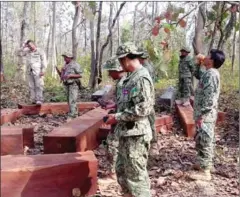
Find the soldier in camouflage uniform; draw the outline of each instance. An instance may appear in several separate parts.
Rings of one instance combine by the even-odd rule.
[[[43,50],[39,48],[37,48],[32,40],[27,40],[29,41],[26,41],[21,49],[19,49],[17,55],[20,56],[25,56],[26,58],[27,73],[29,89],[30,89],[30,98],[33,104],[41,105],[44,100],[43,96],[44,84],[44,75],[46,70],[47,64],[46,58],[45,54]]]
[[[195,72],[196,77],[199,81],[198,86],[195,92],[194,111],[194,116],[196,127],[196,134],[195,138],[197,154],[197,162],[194,166],[198,171],[191,174],[188,176],[193,180],[211,180],[211,176],[210,171],[213,166],[213,159],[214,153],[215,139],[214,130],[217,118],[218,110],[218,102],[220,91],[220,77],[219,72],[217,69],[221,67],[225,60],[225,56],[223,52],[219,50],[212,49],[209,56],[204,59],[203,66],[197,68]]]
[[[148,60],[149,56],[147,51],[140,48],[139,47],[139,51],[142,52],[143,52],[143,54],[140,58],[140,61],[144,68],[145,67],[147,69],[151,77],[153,82],[155,81],[155,77],[154,68],[151,62]],[[153,137],[152,142],[154,145],[157,141],[157,137],[155,125],[155,111],[154,109],[150,116],[149,117],[150,124],[152,129],[152,133]],[[157,147],[153,147],[156,148],[157,148]],[[157,144],[155,145],[157,146]]]
[[[68,103],[69,107],[68,120],[70,120],[78,116],[77,100],[78,96],[79,84],[80,83],[79,78],[83,77],[82,76],[82,71],[81,67],[78,63],[73,60],[73,55],[70,53],[65,53],[61,56],[63,56],[65,63],[65,64],[61,71],[56,67],[58,73],[64,85],[66,90]]]
[[[104,100],[107,104],[105,108],[108,109],[113,109],[116,114],[117,105],[119,105],[119,103],[118,102],[122,92],[122,83],[125,77],[125,73],[122,68],[117,58],[116,57],[107,61],[103,66],[104,69],[108,71],[109,76],[114,80],[116,81],[116,88],[109,94],[105,97],[103,98]],[[109,177],[113,179],[116,179],[115,175],[116,177],[115,166],[117,157],[118,149],[118,139],[114,132],[116,125],[115,123],[115,125],[111,125],[111,131],[108,136],[107,138],[107,142],[108,156],[110,163],[110,172]],[[108,105],[108,101],[112,98],[113,98],[114,103],[110,102]]]
[[[182,104],[185,106],[191,105],[190,104],[190,97],[193,93],[193,74],[195,66],[194,62],[193,62],[191,57],[189,56],[190,50],[190,49],[186,47],[182,47],[180,51],[181,53],[179,65],[179,92],[181,100],[176,100],[177,104]]]
[[[154,94],[154,88],[152,80],[147,69],[142,66],[139,59],[142,53],[138,52],[136,47],[131,43],[126,43],[118,47],[116,54],[124,71],[129,72],[122,84],[122,93],[119,100],[119,104],[117,107],[117,114],[108,114],[107,124],[117,124],[115,132],[119,138],[119,142],[118,155],[116,165],[116,170],[117,178],[125,197],[151,197],[150,186],[150,181],[147,170],[148,153],[150,148],[150,142],[152,138],[152,130],[148,118],[152,111],[155,103]]]

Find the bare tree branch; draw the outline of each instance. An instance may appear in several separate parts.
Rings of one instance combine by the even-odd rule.
[[[202,3],[198,4],[198,6],[189,11],[189,12],[179,19],[177,23],[176,24],[177,27],[180,22],[182,20],[189,15],[195,10],[199,8],[199,7],[205,3],[207,2],[200,2]]]

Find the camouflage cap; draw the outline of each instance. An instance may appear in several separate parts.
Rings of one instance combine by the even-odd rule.
[[[129,54],[138,55],[142,55],[143,53],[144,52],[139,52],[136,46],[131,42],[126,42],[128,43],[125,43],[119,46],[116,53],[117,58],[122,58],[128,55]]]
[[[141,55],[141,59],[142,58],[144,59],[149,58],[149,54],[148,54],[147,50],[145,50],[142,48],[138,48],[138,51],[144,53]]]
[[[192,52],[191,51],[189,47],[185,46],[183,46],[180,50],[180,51],[184,51],[188,53]]]
[[[65,52],[61,55],[64,57],[65,56],[66,57],[73,58],[73,54],[70,52]]]
[[[106,70],[111,71],[123,71],[123,70],[117,58],[118,57],[114,57],[108,60],[103,64],[103,68]]]

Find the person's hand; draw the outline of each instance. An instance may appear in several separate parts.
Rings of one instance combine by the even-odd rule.
[[[195,59],[195,63],[198,64],[202,64],[205,58],[206,57],[202,54],[198,54]]]
[[[196,125],[199,129],[202,125],[203,119],[201,118],[200,118],[196,121]]]
[[[40,77],[44,76],[44,72],[40,72]]]
[[[70,77],[70,75],[66,75],[65,77],[64,75],[64,80],[68,80]]]
[[[112,104],[108,104],[103,108],[107,110],[111,109],[115,109],[116,108],[116,104],[114,103],[110,103]]]
[[[106,124],[111,125],[118,123],[117,122],[116,117],[115,119],[115,114],[108,114],[107,116],[108,118],[106,122]]]

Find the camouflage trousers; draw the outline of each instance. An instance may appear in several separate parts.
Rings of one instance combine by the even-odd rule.
[[[192,96],[194,91],[193,85],[193,82],[191,78],[187,77],[183,78],[179,78],[179,94],[180,98],[190,98],[191,94]]]
[[[116,163],[116,171],[118,182],[120,185],[124,194],[130,194],[134,197],[151,197],[150,186],[150,181],[147,170],[148,153],[150,148],[150,142],[151,138],[146,135],[139,136],[120,137],[119,142],[118,155]]]
[[[157,142],[157,135],[155,125],[155,111],[152,111],[154,112],[150,114],[148,118],[149,120],[152,132],[152,135],[153,137],[151,142]]]
[[[68,116],[74,118],[78,116],[77,100],[78,96],[78,92],[79,88],[76,83],[74,83],[70,85],[65,85],[67,95],[67,99],[69,107],[69,111]]]
[[[107,145],[107,154],[108,160],[110,163],[110,172],[112,173],[116,173],[115,169],[116,167],[116,163],[118,152],[118,144],[119,142],[117,137],[115,133],[113,133],[115,132],[110,132],[107,137],[107,141],[106,139]],[[112,131],[115,129],[113,128],[112,128]]]
[[[40,77],[38,73],[38,75],[36,75],[31,72],[29,73],[28,74],[28,83],[30,91],[30,100],[33,102],[39,101],[43,102],[44,100],[43,96],[44,84],[44,76]]]
[[[197,161],[199,165],[200,163],[201,168],[205,169],[209,169],[212,168],[213,164],[214,151],[215,145],[215,136],[214,132],[215,126],[215,122],[203,122],[199,128],[197,125],[196,130],[197,132],[195,137],[197,156]]]

